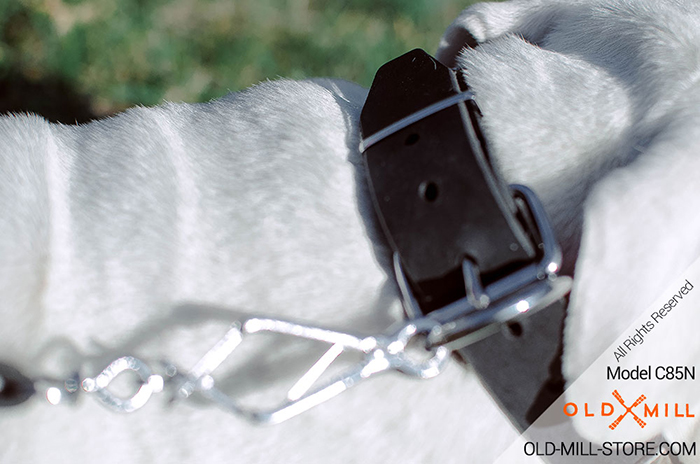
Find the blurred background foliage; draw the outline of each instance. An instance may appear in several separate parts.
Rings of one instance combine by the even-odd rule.
[[[339,77],[369,86],[377,67],[396,56],[418,46],[434,53],[443,30],[472,0],[24,0],[0,0],[0,111],[34,111],[56,121],[70,123],[107,115],[136,104],[153,105],[165,100],[194,102],[209,100],[265,80],[279,77],[302,78],[313,76]]]

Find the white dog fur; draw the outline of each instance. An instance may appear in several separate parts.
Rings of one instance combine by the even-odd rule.
[[[80,126],[51,125],[36,116],[6,116],[0,122],[0,358],[33,375],[66,375],[85,362],[97,373],[102,363],[126,352],[150,359],[168,359],[189,368],[240,314],[259,313],[363,332],[382,330],[402,316],[386,245],[374,219],[358,148],[358,116],[367,91],[347,82],[320,80],[297,82],[282,80],[265,83],[207,104],[167,104],[154,108],[134,108],[118,116]],[[617,0],[595,1],[516,0],[470,7],[447,29],[437,56],[464,69],[484,114],[484,131],[506,181],[528,184],[541,196],[564,248],[566,272],[576,275],[566,326],[564,366],[567,379],[574,379],[672,280],[700,255],[700,190],[694,182],[700,168],[700,7],[692,1]],[[52,407],[37,400],[0,413],[0,462],[15,463],[64,462],[138,463],[492,462],[517,434],[469,370],[453,364],[437,379],[415,382],[394,374],[378,378],[279,426],[258,428],[206,404],[156,402],[131,415],[116,415],[85,398],[76,405]],[[266,361],[289,377],[310,360],[302,346],[264,351],[225,380],[231,391],[246,394],[269,378],[255,366]],[[674,438],[698,438],[698,429],[664,432]],[[469,35],[482,45],[458,54]],[[683,340],[699,356],[698,341]]]

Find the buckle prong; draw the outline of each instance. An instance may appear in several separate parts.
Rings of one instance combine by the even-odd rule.
[[[462,263],[462,269],[467,299],[470,305],[477,309],[484,309],[490,304],[490,299],[483,288],[476,264],[468,259],[464,259]]]
[[[396,278],[402,298],[404,310],[409,319],[417,319],[423,316],[417,300],[411,291],[409,283],[402,266],[400,257],[397,252],[393,254],[393,265]]]

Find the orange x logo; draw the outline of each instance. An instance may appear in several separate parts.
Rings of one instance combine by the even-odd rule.
[[[614,430],[628,413],[631,414],[640,427],[644,428],[647,424],[633,412],[632,409],[639,405],[646,399],[645,395],[642,395],[629,407],[626,406],[621,396],[617,390],[614,390],[612,394],[620,403],[625,409],[625,412],[618,417],[609,427],[612,430]]]

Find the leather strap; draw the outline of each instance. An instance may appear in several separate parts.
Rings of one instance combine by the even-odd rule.
[[[366,164],[375,207],[386,235],[400,263],[422,314],[408,316],[417,317],[444,307],[476,291],[473,287],[485,287],[536,261],[541,256],[540,238],[527,210],[515,198],[496,172],[479,126],[480,112],[474,100],[464,94],[469,88],[452,71],[418,48],[386,64],[378,71],[361,114]],[[566,303],[558,301],[540,312],[504,327],[486,338],[459,350],[456,355],[474,367],[489,390],[518,427],[525,429],[564,391],[560,364],[562,329]]]
[[[459,102],[388,136],[365,151],[365,158],[376,208],[385,232],[395,251],[399,253],[404,270],[409,278],[421,308],[426,312],[439,308],[465,295],[462,262],[467,258],[478,270],[484,285],[536,258],[534,243],[517,218],[518,210],[508,188],[495,173],[478,130],[479,111],[473,102]],[[366,139],[380,130],[432,104],[461,93],[460,85],[454,72],[436,61],[422,50],[414,50],[384,65],[377,73],[361,115],[363,135]]]

